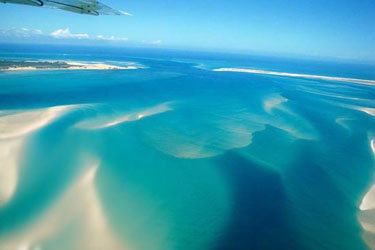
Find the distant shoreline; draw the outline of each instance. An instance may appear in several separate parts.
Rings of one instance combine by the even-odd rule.
[[[317,75],[301,74],[293,73],[279,72],[260,70],[241,68],[219,68],[217,69],[213,69],[213,71],[222,72],[238,72],[255,74],[272,75],[279,76],[296,77],[301,78],[318,79],[334,81],[350,82],[368,85],[375,85],[375,80],[367,80],[361,79],[347,78],[339,77],[323,76]]]
[[[5,60],[0,60],[0,71],[24,71],[47,70],[133,70],[139,68],[135,66],[126,66],[126,67],[107,64],[101,63],[86,63],[71,61],[60,61],[62,60],[54,61],[47,60],[43,61],[27,61]]]

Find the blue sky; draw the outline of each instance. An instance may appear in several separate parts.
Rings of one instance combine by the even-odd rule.
[[[46,42],[50,43],[109,44],[116,46],[154,46],[170,48],[249,53],[288,54],[343,58],[375,61],[375,0],[329,0],[317,0],[313,1],[297,0],[197,0],[102,0],[102,2],[114,8],[130,12],[134,16],[91,16],[50,9],[8,4],[0,4],[0,42]],[[58,35],[51,38],[51,33]],[[20,34],[28,32],[33,35]]]

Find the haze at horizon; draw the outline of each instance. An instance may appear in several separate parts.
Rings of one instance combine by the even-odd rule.
[[[249,2],[240,0],[231,2],[207,0],[199,1],[128,1],[122,2],[111,0],[101,1],[114,8],[130,12],[134,16],[102,16],[96,17],[55,10],[10,4],[0,5],[0,14],[2,18],[0,25],[0,42],[13,43],[67,44],[82,45],[102,45],[128,47],[149,47],[245,53],[259,53],[275,55],[300,55],[324,58],[329,57],[375,62],[375,1],[332,1],[328,3],[323,1],[289,1],[287,5],[282,1],[276,0],[264,2],[260,1]]]

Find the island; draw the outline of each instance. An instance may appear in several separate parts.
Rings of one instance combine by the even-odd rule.
[[[33,61],[23,60],[0,60],[0,71],[17,71],[40,70],[126,70],[137,69],[137,67],[132,65],[130,66],[119,66],[106,64],[102,63],[92,62],[88,63],[71,61],[49,60],[37,60]]]

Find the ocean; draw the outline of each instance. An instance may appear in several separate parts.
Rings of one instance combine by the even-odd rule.
[[[268,249],[309,250],[355,250],[375,249],[375,85],[312,78],[212,70],[220,68],[240,68],[278,72],[371,80],[375,80],[375,65],[356,62],[197,52],[156,49],[19,45],[0,45],[0,60],[56,60],[103,63],[120,66],[136,66],[135,70],[45,70],[0,72],[0,249],[60,250],[110,250],[125,249],[148,250],[206,250]]]

